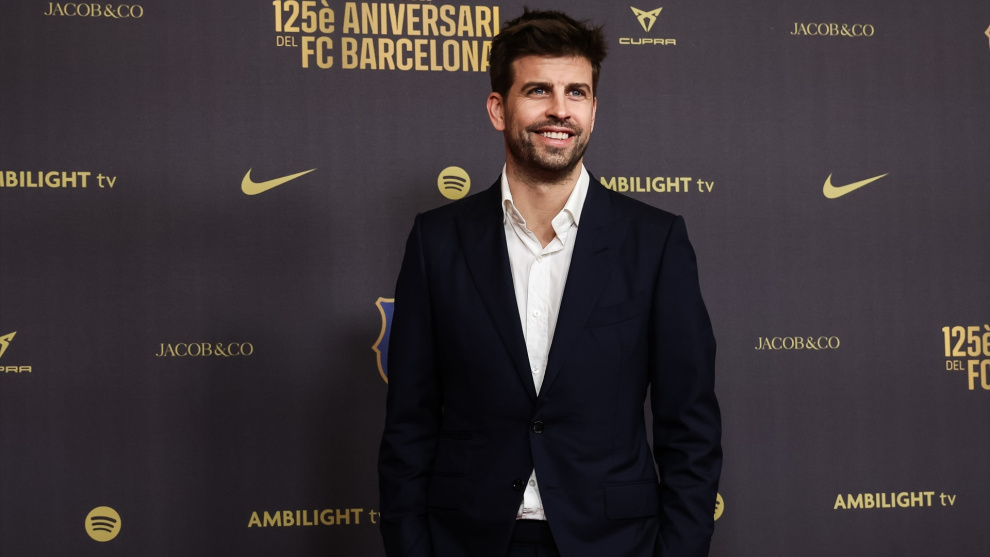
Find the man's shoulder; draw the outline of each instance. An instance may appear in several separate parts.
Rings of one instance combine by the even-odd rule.
[[[419,215],[420,223],[431,228],[442,228],[455,225],[456,221],[464,219],[471,221],[493,219],[501,223],[501,208],[499,204],[501,197],[498,179],[492,186],[445,205],[428,210]],[[589,190],[596,190],[586,202],[595,203],[605,203],[610,206],[615,217],[630,221],[639,226],[669,228],[680,216],[605,187],[594,175],[590,175]]]
[[[423,212],[417,216],[420,225],[431,229],[442,228],[455,225],[457,221],[465,219],[472,221],[488,218],[496,217],[500,214],[498,185],[497,181],[495,186],[489,187],[452,202]]]
[[[595,188],[598,194],[607,199],[617,217],[631,220],[639,225],[669,227],[680,217],[675,214],[633,198],[628,195],[609,189],[592,175],[591,182],[588,188]]]

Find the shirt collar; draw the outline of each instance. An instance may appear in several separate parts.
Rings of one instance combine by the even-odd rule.
[[[590,175],[582,163],[580,175],[561,212],[566,212],[574,222],[575,226],[579,226],[580,218],[590,183]],[[504,164],[501,176],[501,193],[503,216],[503,224],[512,221],[523,224],[524,220],[515,206],[508,183],[506,168]]]

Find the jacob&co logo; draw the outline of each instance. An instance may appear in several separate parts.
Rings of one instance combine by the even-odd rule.
[[[832,175],[828,175],[823,187],[823,193],[826,198],[831,199],[836,199],[882,178],[890,173],[885,174],[866,179],[841,186],[834,186],[831,181]]]
[[[256,195],[281,185],[316,170],[315,168],[309,170],[261,182],[254,182],[251,178],[251,170],[250,168],[242,179],[241,188],[243,193],[247,195]]]
[[[5,365],[0,362],[0,371],[5,375],[13,373],[15,374],[24,373],[33,373],[32,366],[26,365]],[[0,359],[5,354],[17,332],[15,331],[10,333],[0,336]]]
[[[387,365],[388,355],[388,349],[391,325],[394,306],[394,298],[389,298],[379,297],[376,302],[376,306],[380,313],[382,321],[381,330],[378,338],[372,347],[373,351],[376,353],[378,369],[383,380],[388,384],[388,369]]]
[[[48,2],[48,11],[42,15],[49,16],[83,17],[120,19],[136,19],[144,16],[144,10],[141,5],[120,5],[93,3],[60,3]]]
[[[794,28],[789,35],[836,37],[873,37],[875,33],[875,29],[873,25],[869,24],[823,23],[806,23],[794,22]]]
[[[155,357],[227,357],[250,356],[254,354],[254,346],[248,342],[215,343],[207,342],[194,342],[190,343],[161,343]]]
[[[676,46],[676,39],[670,38],[640,37],[619,37],[619,45],[626,45],[639,46],[643,45],[654,46]],[[648,33],[652,30],[663,8],[662,7],[651,10],[644,10],[630,6],[630,8],[643,30]]]
[[[121,519],[117,511],[110,507],[106,506],[100,506],[90,511],[85,520],[85,529],[88,535],[93,539],[100,542],[106,542],[112,540],[117,537],[121,529]]]
[[[990,391],[990,325],[985,324],[981,326],[946,326],[942,328],[947,371],[966,371],[968,382],[968,390],[975,391],[978,384],[984,391]]]
[[[789,336],[787,337],[758,337],[758,341],[753,350],[767,350],[771,351],[782,350],[835,350],[839,349],[841,342],[838,336],[825,336],[813,337]]]

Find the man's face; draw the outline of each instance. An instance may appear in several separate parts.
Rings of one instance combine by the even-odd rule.
[[[504,132],[507,150],[507,163],[515,164],[517,168],[544,174],[561,174],[574,169],[581,161],[594,126],[596,103],[592,90],[592,66],[585,57],[524,56],[513,61],[513,83],[505,97],[493,92],[488,99],[489,114],[495,129]]]

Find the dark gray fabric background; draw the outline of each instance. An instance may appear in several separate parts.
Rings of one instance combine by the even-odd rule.
[[[376,457],[386,389],[373,347],[383,328],[376,301],[390,296],[413,215],[447,202],[436,183],[444,167],[463,167],[477,192],[498,177],[504,150],[484,111],[487,73],[345,68],[345,39],[454,41],[480,45],[491,38],[375,35],[345,30],[346,2],[332,0],[334,32],[275,33],[276,2],[140,0],[140,18],[93,16],[92,4],[70,6],[31,0],[3,0],[0,14],[0,337],[14,333],[0,359],[0,554],[6,556],[383,555],[376,525]],[[713,540],[713,556],[984,556],[990,554],[990,41],[990,4],[979,0],[925,1],[608,2],[529,1],[605,24],[611,50],[602,74],[597,123],[585,165],[605,181],[690,177],[688,191],[626,193],[684,216],[699,259],[702,284],[718,340],[718,390],[724,413],[726,461],[720,492],[725,504]],[[104,544],[89,538],[84,524],[89,511],[105,504],[120,513],[120,535]],[[243,344],[246,356],[155,356],[176,343]],[[91,172],[84,187],[20,187],[23,172]],[[915,507],[842,508],[840,501],[901,493],[933,493]],[[333,67],[301,67],[303,40],[333,39]],[[259,182],[315,168],[312,172],[256,196],[244,195],[240,183],[248,169]],[[834,200],[822,195],[826,177],[837,187],[884,174],[883,178]],[[264,526],[265,514],[310,522],[327,509],[335,524]],[[450,5],[458,15],[462,2],[392,0],[384,9]],[[647,32],[629,8],[663,11]],[[796,25],[821,24],[839,34],[795,35]],[[498,3],[500,22],[520,14],[523,2]],[[835,349],[794,348],[809,338],[831,338]],[[842,35],[854,24],[869,25],[872,37]],[[620,44],[672,38],[677,44]]]

